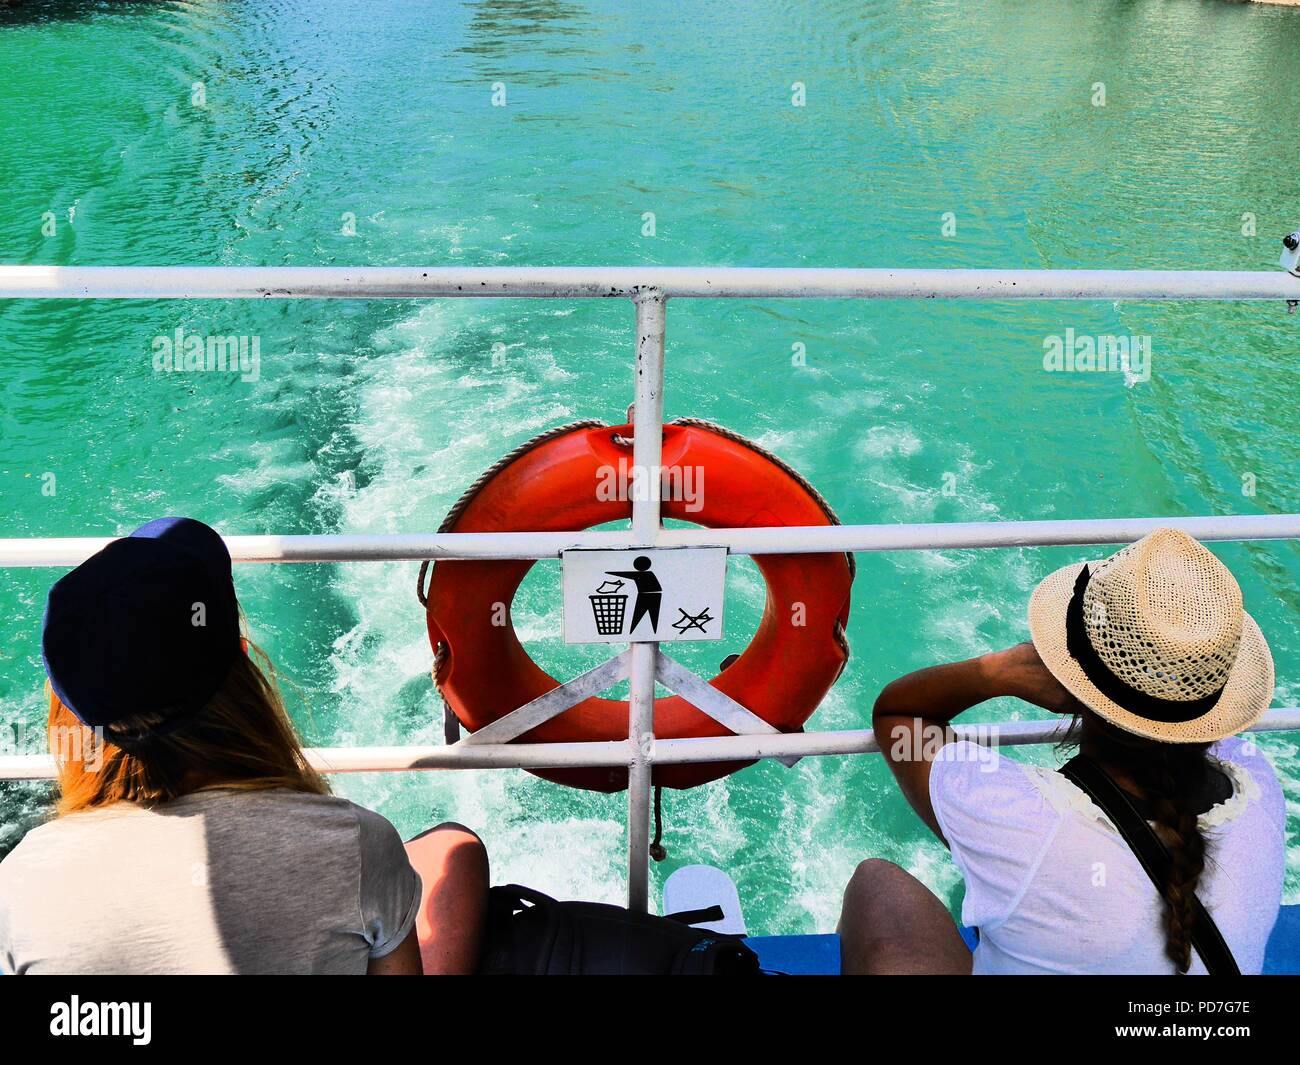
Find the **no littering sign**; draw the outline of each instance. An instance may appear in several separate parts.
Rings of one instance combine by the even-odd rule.
[[[616,643],[715,640],[722,638],[725,577],[727,552],[725,548],[686,548],[635,551],[570,550],[562,553],[564,614],[563,627],[565,643]]]

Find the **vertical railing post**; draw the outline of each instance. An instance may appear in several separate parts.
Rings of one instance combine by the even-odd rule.
[[[636,543],[649,547],[657,542],[661,526],[660,511],[665,323],[665,298],[659,290],[639,289],[634,296],[637,335],[635,401],[633,419],[632,528]],[[654,734],[653,714],[655,695],[657,643],[632,643],[631,648],[629,714],[629,738],[632,751],[628,782],[628,822],[629,856],[628,907],[643,913],[649,908],[649,835]]]

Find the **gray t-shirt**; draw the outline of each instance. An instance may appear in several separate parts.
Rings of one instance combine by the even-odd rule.
[[[412,929],[421,897],[420,879],[408,862],[400,837],[387,819],[341,798],[283,790],[249,791],[223,789],[198,792],[150,809],[129,802],[62,817],[32,830],[0,865],[0,969],[6,973],[163,974],[220,973],[363,974],[369,960],[392,952]]]

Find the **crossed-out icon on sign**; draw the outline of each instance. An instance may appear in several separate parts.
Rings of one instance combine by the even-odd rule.
[[[697,628],[701,633],[706,633],[705,624],[714,620],[706,607],[696,615],[690,614],[682,608],[677,609],[681,616],[678,621],[672,623],[672,627],[682,634]]]

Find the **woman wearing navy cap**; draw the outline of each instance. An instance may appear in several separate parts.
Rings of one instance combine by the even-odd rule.
[[[393,827],[379,815],[334,796],[307,762],[275,686],[269,663],[242,639],[229,553],[217,532],[192,519],[166,517],[114,542],[57,582],[50,592],[43,634],[43,656],[49,680],[51,733],[80,742],[60,742],[58,817],[33,831],[0,864],[0,969],[9,973],[370,973],[471,972],[476,966],[487,902],[487,856],[477,836],[459,825],[442,825],[414,841],[428,882],[422,886]]]

